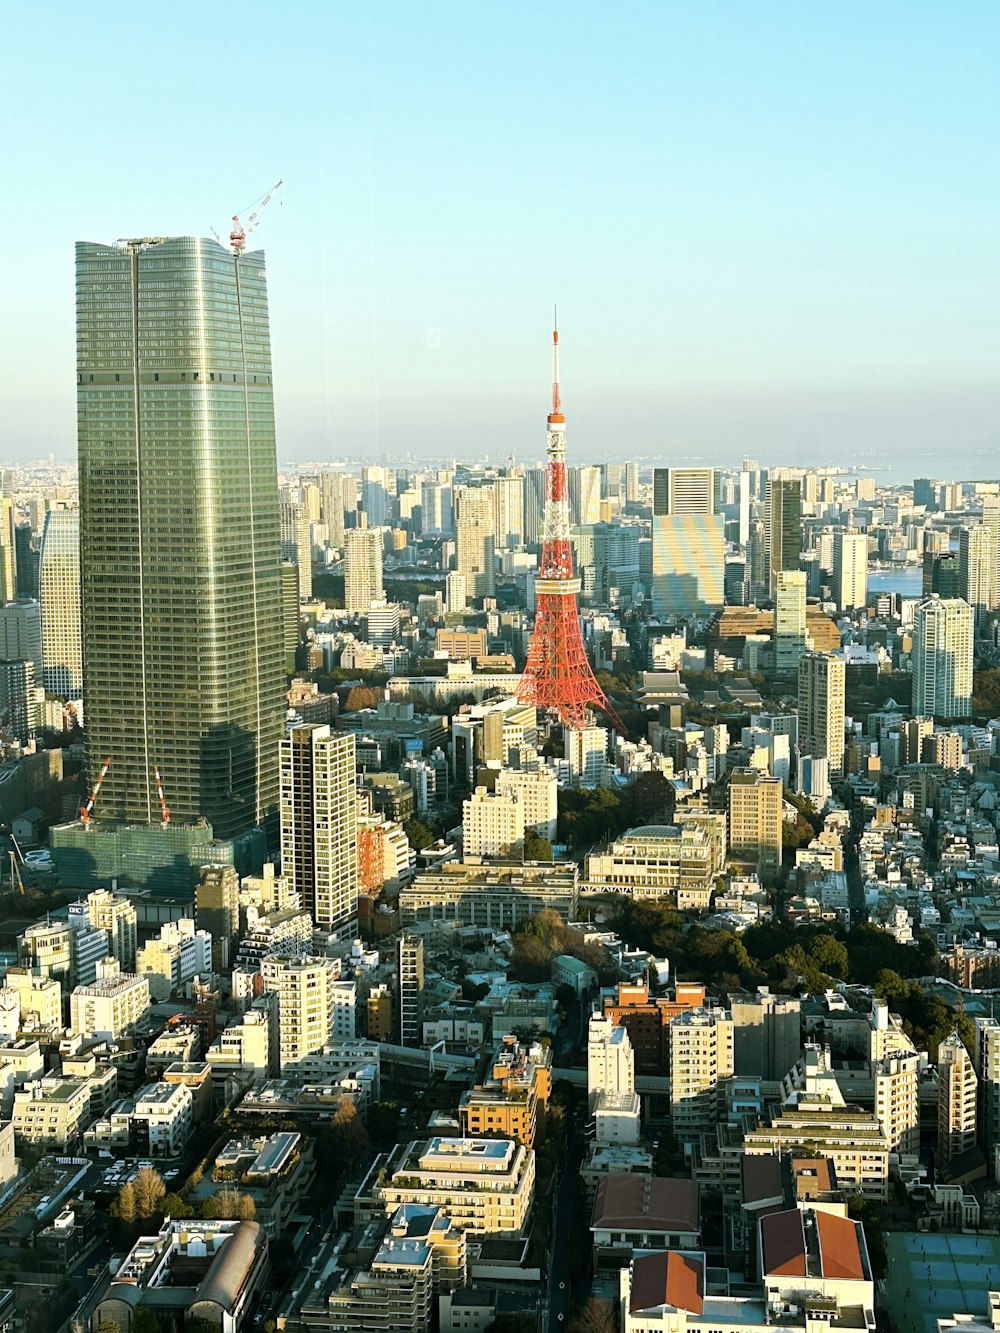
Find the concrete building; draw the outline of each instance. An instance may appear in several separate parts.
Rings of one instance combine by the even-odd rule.
[[[337,1001],[335,987],[339,974],[339,964],[334,958],[315,956],[292,957],[275,955],[262,960],[261,971],[264,989],[278,995],[279,1064],[282,1074],[294,1069],[306,1056],[324,1049],[333,1036]]]
[[[553,843],[557,835],[558,797],[558,780],[551,770],[539,766],[535,768],[503,768],[496,779],[495,790],[498,794],[516,799],[521,806],[525,833],[529,830]]]
[[[456,529],[456,568],[465,580],[466,596],[472,600],[492,597],[495,591],[495,533],[496,523],[493,487],[458,486],[454,491],[454,505]]]
[[[214,971],[227,971],[232,968],[240,929],[240,882],[235,867],[226,865],[203,866],[195,894],[195,924],[199,930],[208,932],[212,940],[211,960]]]
[[[88,1079],[47,1076],[28,1083],[14,1092],[12,1116],[15,1134],[19,1143],[30,1143],[52,1149],[65,1149],[79,1138],[91,1117],[91,1090]]]
[[[587,892],[617,892],[636,898],[668,902],[679,910],[700,910],[708,907],[717,877],[724,872],[726,861],[726,819],[724,815],[705,812],[678,813],[676,824],[644,826],[627,830],[601,851],[590,853],[585,860],[584,887]]]
[[[960,1037],[954,1032],[938,1046],[937,1059],[939,1086],[938,1115],[938,1140],[936,1158],[939,1169],[947,1173],[949,1167],[954,1160],[976,1144],[977,1124],[978,1079],[971,1059]]]
[[[597,1189],[591,1228],[596,1272],[617,1270],[628,1263],[636,1250],[696,1249],[701,1243],[701,1216],[698,1184],[693,1180],[635,1175],[612,1175],[601,1181]]]
[[[828,773],[831,779],[842,779],[844,766],[846,695],[846,662],[844,658],[830,654],[810,652],[801,657],[798,667],[799,748],[800,754],[828,760]]]
[[[780,866],[782,851],[782,829],[783,785],[780,779],[771,777],[752,768],[740,768],[733,771],[728,791],[729,817],[729,848],[732,859],[755,867],[763,877],[773,876]]]
[[[351,939],[357,934],[357,819],[355,737],[349,733],[332,733],[329,726],[294,726],[280,745],[280,817],[282,869],[318,926],[342,939]]]
[[[807,574],[797,570],[788,571],[778,570],[775,575],[774,647],[775,673],[779,679],[795,679],[800,661],[808,646],[806,602]]]
[[[974,646],[974,613],[969,604],[959,598],[943,598],[933,594],[917,606],[914,618],[912,659],[913,677],[911,709],[916,716],[945,718],[968,717],[971,713]]]
[[[635,1062],[630,1040],[626,1029],[613,1023],[611,1019],[597,1014],[592,1014],[589,1022],[587,1052],[587,1081],[589,1110],[593,1114],[601,1094],[631,1094],[635,1092]]]
[[[372,1170],[375,1174],[371,1192],[374,1203],[390,1214],[403,1205],[416,1203],[441,1208],[455,1225],[471,1236],[519,1236],[524,1233],[534,1205],[535,1152],[511,1139],[455,1138],[433,1137],[425,1142],[411,1142],[394,1155],[390,1176],[380,1182],[377,1177],[386,1164],[377,1158]]]
[[[94,1037],[113,1042],[129,1032],[150,1007],[150,988],[146,977],[108,970],[91,984],[76,987],[70,997],[70,1026],[73,1031],[87,1037]]]
[[[867,600],[867,580],[868,540],[865,534],[839,528],[834,536],[833,549],[833,584],[834,598],[839,612],[851,612],[865,607]]]
[[[552,1088],[551,1049],[538,1043],[523,1046],[515,1036],[504,1037],[494,1056],[485,1079],[460,1095],[458,1111],[462,1133],[465,1138],[492,1137],[515,1139],[529,1148],[535,1148],[544,1130],[545,1115]]]
[[[398,939],[396,953],[398,1022],[400,1044],[404,1046],[420,1046],[422,1038],[424,978],[424,952],[422,940],[416,937],[403,935]]]
[[[770,593],[775,597],[777,592],[777,577],[780,572],[798,571],[802,537],[802,505],[801,482],[798,475],[790,475],[780,469],[769,469],[765,492],[765,525],[764,534]]]
[[[469,798],[463,802],[464,854],[473,857],[510,857],[523,847],[525,824],[524,806],[516,793],[492,792],[484,787],[477,787]]]
[[[765,987],[759,987],[755,994],[742,993],[731,996],[734,1049],[733,1071],[737,1076],[756,1075],[768,1082],[781,1081],[801,1056],[801,1004],[797,998],[772,993]]]
[[[732,1013],[720,1008],[690,1009],[677,1016],[670,1025],[670,1105],[673,1133],[684,1142],[693,1140],[706,1127],[717,1121],[722,1103],[722,1081],[732,1077],[734,1070],[734,1027]]]
[[[159,1002],[181,993],[187,985],[197,977],[208,977],[212,970],[212,936],[206,931],[197,929],[193,919],[183,918],[176,921],[165,922],[157,936],[147,942],[136,954],[136,973],[147,980],[152,1000]]]
[[[979,1101],[977,1112],[979,1139],[987,1158],[991,1176],[998,1178],[998,1151],[1000,1147],[1000,1019],[978,1017],[974,1020],[976,1037],[973,1053],[973,1064],[978,1079]],[[973,980],[964,984],[976,984]]]
[[[137,938],[137,912],[131,900],[106,890],[95,890],[86,896],[85,905],[87,918],[94,929],[105,930],[108,934],[110,954],[117,962],[124,973],[132,971],[135,965]]]
[[[600,786],[603,779],[607,757],[608,730],[602,727],[592,726],[580,728],[564,727],[564,754],[569,770],[570,785],[588,788]]]
[[[350,528],[345,531],[345,610],[350,614],[365,614],[373,603],[385,600],[383,577],[383,532],[380,526],[373,526]]]
[[[890,1151],[902,1155],[918,1154],[920,1145],[919,1100],[919,1061],[917,1055],[895,1055],[872,1064],[875,1114],[889,1143]]]
[[[722,514],[715,512],[715,469],[700,467],[654,469],[652,535],[652,601],[654,614],[668,617],[710,614],[722,607],[724,600],[725,546],[725,523]]]
[[[574,862],[531,863],[493,860],[482,864],[448,861],[417,875],[400,889],[399,902],[403,927],[447,923],[501,931],[513,931],[543,908],[552,907],[566,920],[573,920],[577,909],[578,869]]]

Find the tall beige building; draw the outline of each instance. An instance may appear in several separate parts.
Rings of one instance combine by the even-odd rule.
[[[670,1024],[670,1104],[673,1132],[683,1141],[697,1137],[703,1129],[717,1122],[722,1091],[720,1081],[732,1077],[735,1069],[733,1014],[720,1008],[699,1008],[680,1013]]]
[[[740,768],[733,771],[729,787],[729,848],[733,859],[755,865],[763,875],[774,875],[780,866],[782,850],[783,783],[780,778],[771,777],[753,768]]]
[[[974,653],[974,611],[968,603],[958,598],[942,598],[934,594],[920,603],[915,611],[912,656],[913,675],[911,709],[915,716],[947,718],[965,717],[971,715]]]
[[[798,675],[799,747],[801,755],[827,759],[830,776],[842,776],[844,767],[846,690],[846,663],[843,657],[814,652],[806,654],[799,662]]]
[[[512,854],[523,842],[525,830],[525,805],[517,792],[490,792],[484,787],[477,787],[470,798],[463,802],[464,855],[469,856],[500,856]]]
[[[456,529],[456,559],[458,572],[464,576],[466,596],[472,600],[493,596],[495,589],[495,533],[496,529],[495,494],[492,487],[459,486],[454,490],[454,509]]]
[[[833,551],[833,572],[834,596],[838,611],[849,612],[866,606],[867,583],[868,540],[866,534],[845,530],[838,530],[834,536]]]
[[[497,478],[493,485],[495,496],[495,545],[497,549],[518,548],[524,544],[524,474],[519,470],[508,470],[508,474]]]
[[[382,528],[350,528],[345,533],[345,610],[352,614],[366,613],[374,602],[384,601],[382,533]]]
[[[775,620],[774,637],[775,671],[778,678],[794,678],[801,658],[807,649],[806,591],[807,577],[804,572],[797,570],[779,570],[775,575]]]
[[[953,1159],[975,1145],[977,1136],[977,1109],[978,1081],[972,1061],[958,1033],[954,1032],[939,1046],[937,1055],[939,1086],[938,1109],[938,1146],[936,1161],[939,1169],[946,1168]]]
[[[42,682],[47,692],[63,698],[77,698],[83,689],[81,619],[79,510],[53,509],[46,513],[39,560],[39,595],[42,660]]]
[[[872,1065],[874,1088],[875,1114],[888,1141],[890,1151],[905,1154],[919,1153],[919,1063],[917,1055],[893,1055]]]
[[[338,978],[339,966],[337,960],[324,956],[292,957],[273,955],[261,960],[261,974],[265,990],[278,994],[279,1047],[281,1072],[293,1068],[307,1056],[321,1051],[332,1040],[334,1032],[336,999],[335,984]]]
[[[280,781],[279,804],[282,870],[319,927],[342,938],[352,939],[357,927],[357,821],[355,736],[348,733],[332,733],[329,725],[305,725],[292,728],[280,747]]]

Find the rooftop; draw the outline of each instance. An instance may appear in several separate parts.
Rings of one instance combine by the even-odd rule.
[[[599,1184],[595,1203],[592,1227],[615,1230],[661,1230],[667,1232],[696,1232],[701,1228],[698,1183],[688,1179],[625,1175],[608,1177]]]

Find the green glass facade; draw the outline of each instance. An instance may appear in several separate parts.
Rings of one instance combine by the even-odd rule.
[[[153,770],[159,768],[173,823],[208,819],[217,838],[228,839],[276,818],[279,748],[284,716],[278,495],[265,266],[261,251],[235,256],[212,240],[184,237],[77,246],[77,369],[84,706],[91,783],[106,758],[112,759],[93,813],[98,820],[155,825],[162,819]]]

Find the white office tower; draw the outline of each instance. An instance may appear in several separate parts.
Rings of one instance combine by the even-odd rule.
[[[362,468],[361,495],[361,511],[366,516],[368,528],[387,526],[389,519],[389,482],[387,470],[380,466],[371,466]]]
[[[596,787],[602,783],[606,761],[608,734],[607,728],[592,726],[581,728],[564,727],[564,755],[568,766],[571,786]]]
[[[722,1094],[721,1081],[733,1076],[735,1067],[734,1026],[731,1012],[718,1008],[700,1008],[686,1011],[673,1020],[670,1026],[670,1101],[673,1132],[683,1141],[690,1141],[718,1119]]]
[[[966,601],[955,598],[942,598],[934,594],[917,605],[914,618],[912,661],[913,678],[911,710],[916,717],[955,718],[970,716],[972,709],[974,634],[974,611]]]
[[[639,487],[639,465],[633,461],[625,464],[625,500],[627,504],[638,503],[640,494]]]
[[[845,742],[846,661],[841,656],[813,652],[805,655],[799,662],[798,674],[799,748],[801,754],[828,760],[828,774],[835,779],[843,775]]]
[[[982,621],[991,608],[996,604],[997,588],[996,550],[993,531],[983,523],[974,527],[962,528],[959,532],[959,587],[962,598],[972,606],[978,620]]]
[[[807,649],[806,634],[806,591],[807,577],[804,572],[779,570],[776,575],[774,651],[776,676],[786,679],[797,675],[799,662]]]
[[[497,549],[520,548],[524,543],[524,475],[517,471],[497,478],[494,482],[495,500],[495,545]]]
[[[289,880],[317,925],[341,938],[352,939],[357,933],[357,818],[355,737],[349,733],[332,733],[328,725],[294,726],[280,746],[280,793],[279,804],[282,875]]]
[[[833,563],[834,596],[838,612],[849,612],[866,606],[867,586],[868,539],[865,534],[847,530],[838,530],[834,536]]]
[[[446,577],[446,610],[448,614],[461,614],[467,609],[467,596],[466,581],[464,575],[457,571],[450,571]]]
[[[341,549],[344,544],[345,522],[345,477],[342,472],[324,470],[320,475],[321,516],[327,530],[327,540],[330,548]]]
[[[298,579],[300,598],[312,598],[312,548],[309,516],[305,504],[293,496],[281,500],[280,506],[281,558],[292,562],[298,568]]]
[[[400,608],[398,604],[380,600],[371,603],[364,614],[364,633],[366,641],[373,646],[387,648],[399,642],[400,632]]]
[[[46,514],[39,559],[39,593],[42,671],[42,682],[46,692],[67,699],[80,697],[83,688],[82,665],[79,518],[79,510],[53,509]]]
[[[654,614],[668,616],[712,613],[724,604],[725,528],[723,515],[717,512],[715,500],[715,473],[713,468],[698,467],[676,468],[654,468],[653,481],[652,553],[652,601]]]
[[[307,1056],[320,1052],[333,1039],[337,1001],[336,986],[339,975],[339,961],[330,957],[309,956],[295,957],[272,955],[262,960],[260,969],[264,990],[278,994],[280,1064],[282,1074],[293,1068]]]
[[[385,598],[383,582],[383,533],[381,528],[349,528],[345,533],[345,609],[349,614],[365,613],[374,602],[384,602]]]
[[[456,568],[465,580],[466,596],[472,600],[493,596],[495,591],[495,495],[492,487],[461,486],[455,489],[454,500],[456,531]]]
[[[571,522],[572,526],[584,526],[598,523],[601,519],[602,476],[600,466],[581,466],[568,469],[568,484]]]
[[[558,806],[558,781],[554,771],[539,765],[533,768],[503,768],[497,778],[495,788],[497,793],[514,797],[521,803],[525,831],[530,830],[552,843],[556,838]]]
[[[611,1019],[595,1013],[590,1017],[587,1052],[588,1092],[588,1110],[593,1113],[601,1093],[620,1094],[635,1094],[634,1052],[626,1029],[613,1023]]]
[[[477,787],[470,798],[463,801],[463,826],[464,834],[463,849],[465,857],[497,857],[516,854],[523,846],[525,826],[524,805],[516,794],[504,794],[489,791],[484,787]]]
[[[825,758],[806,755],[800,755],[798,761],[798,770],[796,788],[798,794],[806,797],[820,808],[832,794],[829,773],[829,761]]]
[[[453,494],[451,483],[424,482],[421,487],[421,527],[424,534],[435,535],[454,534]]]
[[[39,602],[29,599],[24,599],[10,602],[0,607],[0,661],[26,661],[31,663],[36,683],[40,683],[42,668],[42,640]]]

